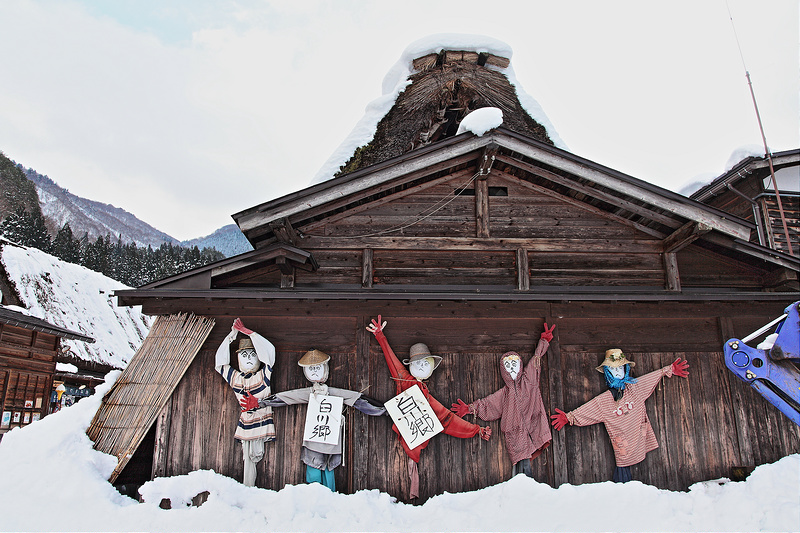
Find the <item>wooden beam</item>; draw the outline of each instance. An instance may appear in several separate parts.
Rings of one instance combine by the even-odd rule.
[[[479,161],[478,176],[488,176],[491,171],[492,166],[496,158],[499,147],[497,143],[492,142],[484,148],[483,152]]]
[[[281,219],[269,222],[269,227],[272,229],[273,233],[278,241],[289,244],[296,245],[298,240],[298,236],[292,225],[286,216]]]
[[[486,175],[478,178],[475,183],[475,204],[476,226],[476,237],[481,238],[489,238],[489,208],[488,185]]]
[[[794,282],[796,284],[798,281],[798,272],[785,268],[780,268],[763,276],[763,285],[768,288],[773,288]]]
[[[373,284],[373,250],[370,248],[364,248],[362,254],[362,288],[372,288]]]
[[[288,261],[286,257],[280,256],[275,258],[275,262],[279,269],[283,275],[290,275],[294,273],[294,267],[289,260]]]
[[[517,279],[517,288],[521,291],[528,291],[530,288],[530,273],[528,257],[528,250],[525,248],[518,248],[516,251]]]
[[[665,271],[666,290],[677,292],[681,291],[680,277],[678,267],[676,255],[674,252],[666,252],[662,255]]]
[[[281,274],[281,289],[294,288],[295,282],[295,275],[293,268],[291,274]]]
[[[674,253],[687,246],[712,229],[710,225],[694,221],[689,221],[683,225],[663,240],[663,249],[665,253]]]

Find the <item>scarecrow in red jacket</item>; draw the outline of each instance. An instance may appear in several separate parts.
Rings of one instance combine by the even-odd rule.
[[[643,461],[646,454],[659,446],[646,412],[645,403],[664,376],[669,377],[675,376],[688,377],[688,362],[679,358],[671,364],[635,379],[630,376],[630,368],[636,364],[628,360],[620,349],[611,349],[606,351],[605,359],[596,369],[604,374],[609,390],[603,393],[576,409],[567,413],[556,408],[556,415],[551,415],[552,425],[559,431],[567,424],[581,426],[585,426],[603,422],[611,440],[617,465],[612,478],[614,482],[626,482],[631,480],[630,466]]]
[[[482,427],[465,421],[446,408],[431,395],[424,381],[430,377],[443,358],[431,354],[427,346],[422,343],[413,344],[410,349],[410,358],[401,363],[390,346],[383,332],[387,323],[379,315],[366,329],[375,335],[383,351],[391,376],[395,380],[397,395],[416,385],[421,390],[443,427],[445,434],[461,438],[470,438],[478,435],[484,440],[489,440],[491,433],[491,427]],[[394,423],[392,428],[397,434],[401,444],[408,457],[408,469],[411,482],[410,497],[417,498],[419,494],[419,477],[417,464],[422,450],[428,446],[429,440],[411,449],[405,441]],[[408,371],[403,365],[409,365]]]
[[[270,381],[276,353],[273,345],[265,338],[244,326],[238,317],[233,324],[231,332],[222,342],[215,355],[215,367],[235,393],[237,401],[241,402],[244,397],[251,395],[257,398],[264,398],[270,395],[271,389]],[[243,483],[247,486],[255,486],[257,471],[256,466],[264,457],[264,443],[274,441],[276,437],[271,407],[265,406],[254,410],[241,412],[235,433],[235,439],[241,442],[243,451],[244,469]],[[238,370],[230,365],[230,344],[234,342],[239,332],[249,337],[240,340],[237,352]]]
[[[552,438],[540,390],[541,358],[546,352],[553,337],[554,325],[549,328],[546,322],[533,356],[521,372],[521,359],[518,353],[511,351],[503,354],[500,361],[502,369],[501,374],[506,386],[491,395],[473,402],[468,405],[459,398],[452,406],[452,411],[462,417],[468,414],[473,414],[486,421],[501,419],[501,427],[509,456],[513,464],[512,476],[521,472],[532,478],[531,461],[550,445]]]

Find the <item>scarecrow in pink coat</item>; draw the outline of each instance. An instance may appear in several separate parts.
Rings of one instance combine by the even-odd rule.
[[[628,360],[620,349],[611,349],[606,351],[605,359],[596,369],[605,375],[609,390],[603,393],[576,409],[567,413],[555,408],[556,415],[551,415],[552,425],[559,431],[567,424],[581,426],[585,426],[603,422],[611,440],[617,465],[612,478],[614,482],[626,482],[632,480],[630,466],[643,461],[647,453],[659,446],[646,412],[645,402],[652,394],[664,376],[669,377],[675,376],[688,377],[688,362],[679,358],[671,364],[635,379],[630,376],[630,368],[636,364]]]
[[[512,476],[522,472],[529,477],[533,477],[530,462],[551,444],[551,434],[539,386],[541,370],[541,359],[546,352],[553,337],[554,325],[549,328],[546,322],[533,356],[521,372],[521,359],[518,353],[511,351],[503,354],[500,361],[502,368],[501,374],[505,384],[503,388],[488,396],[468,404],[459,399],[452,406],[451,410],[461,417],[471,413],[486,421],[501,419],[501,427],[509,456],[513,464]]]

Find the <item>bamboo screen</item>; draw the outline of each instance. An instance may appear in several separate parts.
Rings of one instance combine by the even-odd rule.
[[[109,480],[112,484],[124,469],[213,328],[214,319],[182,313],[157,318],[143,343],[111,389],[105,396],[87,431],[88,437],[95,443],[94,448],[118,458],[118,463]]]

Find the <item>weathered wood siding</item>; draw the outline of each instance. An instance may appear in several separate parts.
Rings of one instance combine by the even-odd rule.
[[[361,391],[384,402],[396,393],[379,346],[364,327],[379,312],[389,321],[385,334],[401,359],[413,342],[423,342],[445,359],[428,383],[433,394],[446,406],[460,398],[469,402],[502,388],[498,357],[507,350],[517,350],[527,363],[546,320],[557,325],[555,338],[543,362],[541,389],[547,411],[573,409],[606,389],[601,375],[595,369],[607,348],[620,346],[636,363],[635,376],[668,365],[678,357],[689,359],[691,377],[664,379],[646,406],[660,446],[632,469],[636,479],[664,489],[681,490],[698,481],[730,476],[732,466],[755,466],[800,451],[800,430],[723,366],[721,344],[732,335],[744,336],[763,324],[761,317],[780,314],[781,304],[580,303],[372,302],[185,302],[181,303],[184,310],[215,315],[217,326],[167,405],[165,439],[153,465],[156,475],[175,475],[206,467],[240,480],[242,476],[241,446],[232,439],[239,411],[233,393],[213,368],[214,353],[236,316],[275,344],[278,352],[272,384],[276,391],[308,386],[296,360],[312,347],[332,355],[329,385]],[[489,423],[495,433],[489,442],[438,435],[422,453],[420,464],[421,502],[436,493],[473,490],[509,479],[511,470],[498,421]],[[348,410],[345,465],[336,470],[337,487],[343,492],[377,488],[405,500],[408,492],[407,460],[387,417],[370,417]],[[553,432],[553,445],[533,463],[535,479],[556,486],[609,480],[615,463],[606,430],[600,425]],[[259,465],[258,486],[277,489],[304,481],[304,469],[299,458],[304,406],[274,409],[278,440],[267,445],[266,460]],[[153,302],[146,312],[162,311],[170,304]]]

